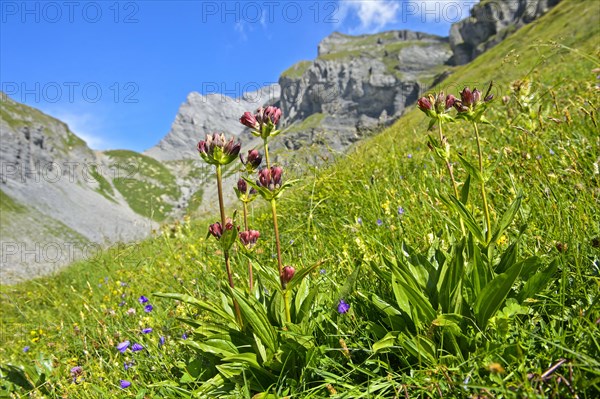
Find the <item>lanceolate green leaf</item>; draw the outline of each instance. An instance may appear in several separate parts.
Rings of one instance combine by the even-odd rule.
[[[310,314],[315,298],[319,291],[319,286],[315,285],[310,291],[300,306],[301,307],[296,307],[296,323],[300,323]]]
[[[485,244],[485,239],[483,233],[475,220],[472,215],[459,200],[451,195],[447,197],[441,197],[445,202],[455,210],[456,210],[465,223],[466,226],[476,239],[480,242]]]
[[[442,311],[445,313],[453,313],[457,312],[455,307],[459,305],[459,298],[462,285],[461,281],[463,277],[465,265],[463,254],[463,250],[465,243],[464,237],[454,248],[451,259],[444,264],[442,273],[439,277],[443,278],[439,284],[439,301],[442,306]]]
[[[383,338],[378,341],[374,343],[372,348],[375,353],[384,349],[394,346],[397,337],[396,336],[397,333],[389,332]]]
[[[475,297],[477,297],[483,288],[491,281],[492,277],[492,273],[487,264],[483,260],[481,256],[481,252],[479,246],[475,244],[473,247],[473,252],[471,261],[472,263],[472,270],[470,276],[470,281],[473,287]]]
[[[397,306],[408,315],[411,315],[411,308],[408,297],[407,298],[406,292],[398,282],[395,273],[392,276],[392,280],[391,282],[396,301]]]
[[[496,227],[493,234],[492,241],[493,242],[497,241],[498,239],[510,225],[514,219],[521,205],[522,197],[523,197],[522,193],[519,193],[516,199],[512,203],[502,217],[500,221]]]
[[[206,353],[210,353],[216,355],[220,357],[230,356],[238,353],[239,352],[237,348],[231,341],[224,339],[213,339],[202,342],[191,340],[187,340],[181,341],[184,345],[194,348]]]
[[[527,281],[517,296],[517,301],[522,302],[528,298],[532,298],[536,295],[547,286],[548,283],[556,272],[558,268],[558,260],[554,259],[547,268],[542,271],[535,274],[531,277]]]
[[[468,202],[470,187],[471,175],[468,175],[461,189],[461,200],[462,204],[466,205]]]
[[[371,301],[378,309],[384,313],[389,316],[402,316],[402,311],[401,313],[398,309],[382,299],[378,296],[376,294],[372,294],[371,297]]]
[[[277,347],[277,333],[269,321],[262,305],[256,301],[256,299],[245,294],[235,289],[231,289],[234,298],[238,303],[242,314],[245,320],[252,328],[255,333],[261,340],[263,344],[273,352],[275,352]]]
[[[436,313],[428,300],[425,296],[421,291],[416,290],[404,282],[398,281],[397,284],[399,284],[401,289],[403,289],[413,311],[412,314],[414,319],[414,314],[417,313],[420,322],[430,323],[431,321],[435,319]],[[413,320],[416,324],[417,320]]]
[[[313,271],[318,267],[324,263],[324,261],[320,261],[308,267],[296,271],[293,277],[289,282],[286,289],[291,290],[295,288],[295,287],[299,285],[306,276]]]
[[[462,165],[470,176],[472,176],[477,182],[481,182],[482,181],[482,177],[480,171],[475,167],[472,164],[459,154],[458,157]]]
[[[205,310],[214,314],[226,320],[231,321],[235,320],[233,316],[224,311],[217,306],[213,304],[203,301],[191,296],[186,294],[170,293],[153,293],[154,296],[178,300],[198,307],[199,308]]]
[[[476,300],[475,307],[475,311],[476,319],[480,328],[484,328],[489,320],[498,310],[502,305],[504,301],[521,271],[523,264],[521,263],[517,263],[506,271],[506,272],[499,275],[489,282],[479,294]]]

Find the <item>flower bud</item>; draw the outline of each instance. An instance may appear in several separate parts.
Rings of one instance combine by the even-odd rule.
[[[450,95],[447,96],[445,102],[445,109],[446,111],[452,108],[453,107],[456,100],[455,96],[454,96],[450,94]]]
[[[434,107],[436,113],[440,114],[444,112],[445,110],[445,94],[442,90],[435,98]]]
[[[286,288],[287,284],[290,282],[293,277],[295,273],[295,269],[291,266],[285,266],[282,271],[281,279],[283,287],[284,288]]]
[[[247,185],[246,181],[242,178],[240,178],[237,183],[237,187],[238,191],[242,194],[246,194],[247,192]]]
[[[258,151],[258,150],[255,149],[248,151],[247,162],[249,164],[255,169],[259,167],[262,161],[262,157]]]
[[[253,114],[249,112],[245,112],[240,119],[240,123],[252,129],[256,130],[260,129],[260,126],[257,120]]]
[[[477,89],[475,88],[472,94],[473,94],[473,104],[474,106],[478,104],[481,100],[481,92]]]
[[[215,238],[220,239],[220,238],[222,235],[222,227],[220,222],[216,222],[216,223],[210,225],[209,228],[209,234],[213,235]]]
[[[472,106],[474,103],[474,97],[469,87],[465,87],[461,93],[461,101],[462,105],[468,108]]]
[[[282,113],[280,109],[276,107],[272,106],[268,106],[264,111],[264,115],[273,125],[277,125]]]
[[[271,183],[276,187],[274,188],[278,188],[281,186],[281,182],[283,169],[280,167],[273,166],[275,167],[271,167]]]
[[[239,233],[239,236],[240,240],[244,246],[253,246],[257,241],[260,236],[259,232],[255,230],[247,230]]]
[[[429,111],[433,110],[433,107],[431,103],[427,97],[421,97],[418,101],[418,106],[420,110],[426,113]]]
[[[265,168],[259,171],[259,178],[258,182],[261,187],[269,187],[270,179],[270,174],[271,176],[270,170]]]
[[[258,151],[258,150],[254,149],[253,150],[249,150],[245,161],[240,153],[240,159],[242,163],[242,164],[246,166],[249,172],[253,171],[259,167],[262,161],[262,157]]]

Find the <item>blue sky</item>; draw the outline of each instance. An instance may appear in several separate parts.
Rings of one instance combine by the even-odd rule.
[[[394,29],[410,29],[447,36],[451,24],[466,16],[476,0],[409,0],[193,1],[14,1],[0,0],[0,89],[17,101],[26,103],[64,121],[93,148],[102,150],[121,148],[142,151],[154,145],[168,132],[180,105],[191,91],[225,93],[233,97],[277,81],[280,73],[298,61],[315,59],[319,42],[334,31],[350,34],[372,33]]]

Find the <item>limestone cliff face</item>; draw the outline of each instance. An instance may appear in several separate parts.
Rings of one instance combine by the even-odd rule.
[[[315,132],[326,132],[326,145],[335,150],[342,150],[362,137],[370,130],[380,125],[388,124],[399,116],[409,104],[413,104],[440,68],[452,55],[446,38],[410,31],[390,31],[373,35],[351,36],[335,33],[324,39],[319,45],[318,59],[311,61],[304,61],[295,65],[283,73],[279,81],[281,88],[280,104],[284,117],[283,124],[290,127],[293,134],[285,136],[285,146],[290,149],[296,149],[314,140]],[[319,119],[319,126],[306,126],[306,121]]]
[[[188,95],[186,102],[182,104],[176,116],[169,133],[155,146],[146,151],[145,154],[162,161],[175,160],[198,157],[196,146],[199,140],[203,139],[206,133],[223,132],[238,136],[246,129],[239,123],[239,119],[244,112],[253,111],[261,106],[278,102],[280,94],[279,86],[277,84],[264,87],[260,91],[245,93],[241,98],[232,98],[225,95],[217,94],[202,95],[194,91]]]
[[[471,8],[471,17],[452,25],[449,37],[450,45],[454,54],[452,60],[453,65],[462,65],[469,62],[482,53],[499,43],[516,30],[522,26],[529,23],[543,15],[550,9],[560,2],[560,0],[485,0]]]

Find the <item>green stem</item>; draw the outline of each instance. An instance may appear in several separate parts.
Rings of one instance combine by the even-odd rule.
[[[448,158],[445,158],[445,162],[448,172],[450,176],[453,188],[454,193],[457,200],[461,200],[460,199],[458,192],[457,184],[453,172],[453,167],[450,162]],[[443,137],[444,139],[442,128],[442,123],[441,118],[438,122],[439,129],[440,143],[443,147]],[[465,237],[466,233],[463,221],[461,217],[459,220],[462,233]]]
[[[283,292],[284,300],[285,312],[286,320],[289,324],[291,321],[291,317],[289,301],[289,289],[288,291],[286,287]]]
[[[248,264],[249,284],[249,288],[252,293],[253,290],[254,283],[253,274],[253,269],[252,264],[250,260],[248,260]],[[244,227],[247,232],[249,229],[248,223],[248,219],[247,214],[248,216],[247,202],[243,201],[243,209]],[[246,194],[248,195],[248,191]]]
[[[291,322],[288,293],[283,280],[283,264],[282,260],[280,238],[279,234],[277,214],[276,205],[276,200],[272,198],[271,203],[272,214],[274,226],[274,232],[276,241],[276,245],[278,266],[279,273],[281,286],[284,291],[284,299],[286,314],[286,318],[287,322]]]
[[[480,171],[481,177],[481,192],[483,204],[485,218],[487,227],[486,232],[486,242],[489,243],[491,239],[491,224],[488,204],[486,195],[485,184],[484,172],[483,167],[483,155],[480,141],[480,137],[477,124],[476,122],[473,122],[474,129],[475,129],[477,145]]]
[[[282,260],[280,239],[278,226],[276,206],[276,200],[272,198],[271,203],[272,214],[274,226],[274,231],[276,242],[277,255],[278,267],[280,279],[281,286],[284,291],[283,292],[285,309],[286,321],[291,323],[291,319],[289,303],[289,293],[285,287],[284,289],[283,274],[283,264]],[[271,165],[269,156],[268,145],[268,139],[265,137],[264,142],[265,160],[267,169],[270,169]]]
[[[268,146],[268,140],[266,137],[264,140],[264,146],[266,165],[267,169],[270,169],[270,162]]]
[[[225,211],[224,206],[223,196],[222,179],[222,167],[219,163],[216,167],[218,194],[220,212],[221,220],[221,225],[223,229],[225,229],[226,223]],[[224,257],[228,279],[229,285],[234,290],[234,285],[233,276],[230,264],[229,251],[224,249]],[[241,328],[243,324],[240,310],[239,305],[233,297],[233,302],[237,320]]]

